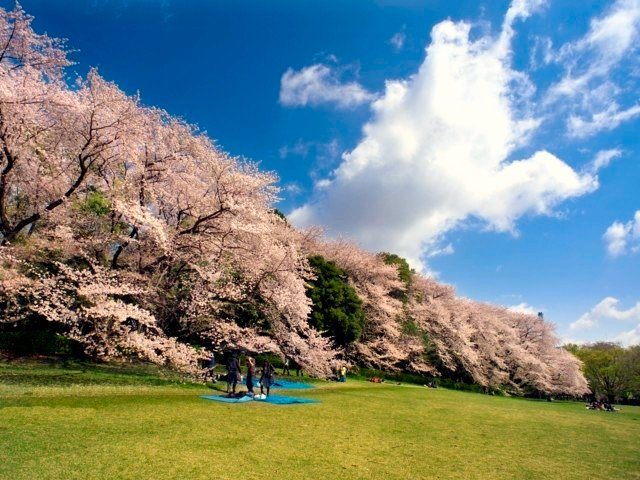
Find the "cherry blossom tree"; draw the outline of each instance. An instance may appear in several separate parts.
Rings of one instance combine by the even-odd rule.
[[[0,234],[4,252],[31,267],[8,268],[0,295],[7,306],[2,321],[14,321],[27,315],[37,315],[68,326],[68,335],[80,338],[101,359],[122,354],[136,343],[147,359],[172,361],[172,355],[184,356],[175,339],[214,339],[222,331],[226,347],[270,351],[292,357],[310,371],[325,374],[334,355],[328,343],[308,325],[309,301],[304,291],[309,268],[297,245],[298,234],[272,211],[276,193],[274,175],[258,171],[256,166],[227,156],[195,128],[157,109],[144,107],[93,71],[71,89],[64,80],[64,68],[69,65],[63,43],[32,32],[31,19],[18,7],[12,12],[0,11],[0,41],[5,48],[0,56],[0,139],[2,150],[0,177]],[[224,315],[238,306],[259,312],[260,322],[240,327]],[[101,285],[106,274],[113,283],[107,294],[87,293],[86,284]],[[43,265],[46,273],[35,275],[37,265]],[[56,301],[44,300],[56,289]]]
[[[199,359],[212,350],[240,349],[252,353],[270,352],[291,358],[312,374],[327,377],[335,360],[382,369],[445,376],[517,392],[580,395],[588,390],[577,359],[559,347],[552,325],[539,318],[457,297],[453,288],[411,272],[403,260],[392,254],[373,254],[346,240],[326,240],[318,229],[296,230],[272,208],[278,196],[275,174],[260,171],[256,165],[227,155],[197,128],[157,108],[145,107],[136,96],[129,96],[94,70],[71,86],[64,72],[70,64],[64,42],[33,32],[29,16],[18,5],[12,12],[0,11],[0,323],[17,324],[31,318],[47,320],[81,343],[94,358],[135,357],[196,373]],[[349,282],[360,300],[366,318],[359,338],[343,347],[334,345],[310,325],[311,302],[306,290],[314,275],[307,258],[319,254],[347,273]]]
[[[452,288],[444,286],[432,280],[418,277],[413,280],[413,292],[408,307],[412,316],[429,335],[436,347],[439,360],[446,371],[469,376],[474,382],[487,387],[503,387],[516,392],[539,392],[579,396],[588,392],[587,384],[580,371],[580,362],[560,347],[551,324],[536,316],[511,311],[503,307],[494,306],[456,297]]]

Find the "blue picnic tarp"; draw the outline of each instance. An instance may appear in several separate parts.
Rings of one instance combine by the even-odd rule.
[[[271,387],[273,388],[290,389],[309,389],[316,388],[311,384],[303,382],[298,382],[287,380],[280,379],[275,381]]]
[[[299,382],[281,379],[276,379],[274,383],[271,386],[271,388],[287,389],[294,390],[310,389],[315,388],[313,384],[303,382]],[[259,376],[254,381],[254,386],[259,387]],[[244,378],[242,383],[246,385],[246,378]]]
[[[301,404],[318,403],[318,401],[313,399],[278,395],[270,395],[264,399],[255,398],[250,396],[245,396],[236,398],[225,395],[202,395],[201,398],[214,401],[228,403],[245,403],[253,401],[279,405],[292,404]]]
[[[318,401],[313,399],[296,397],[276,395],[270,395],[263,400],[255,398],[255,401],[265,402],[268,403],[280,405],[291,404],[303,404],[318,403]]]
[[[229,397],[226,395],[202,395],[201,398],[220,402],[229,403],[242,403],[249,402],[253,400],[250,396],[236,397]]]

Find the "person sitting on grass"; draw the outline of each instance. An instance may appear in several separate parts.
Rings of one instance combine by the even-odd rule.
[[[237,354],[234,353],[228,363],[227,368],[227,393],[231,396],[235,396],[238,381],[240,380],[241,370]]]
[[[262,370],[260,380],[260,386],[261,394],[264,395],[264,391],[266,388],[266,395],[269,396],[270,388],[274,381],[274,368],[268,360],[265,360]]]

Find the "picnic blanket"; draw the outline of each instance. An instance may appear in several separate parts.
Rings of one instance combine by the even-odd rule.
[[[271,388],[287,389],[294,390],[310,389],[315,388],[313,384],[303,382],[299,382],[281,379],[276,379],[271,386]],[[259,376],[254,379],[254,386],[259,387]],[[243,378],[242,383],[246,385],[246,378]]]
[[[272,386],[272,388],[291,389],[309,389],[316,388],[312,384],[308,383],[291,381],[287,380],[280,379],[275,381]]]
[[[201,398],[227,403],[242,403],[249,402],[253,400],[250,396],[236,397],[229,397],[226,395],[202,395]]]
[[[301,404],[318,403],[318,401],[313,399],[296,397],[276,395],[269,395],[265,400],[255,398],[255,401],[264,402],[278,405],[291,404]]]
[[[246,403],[254,401],[279,405],[292,404],[301,404],[318,403],[318,401],[313,399],[275,395],[271,395],[264,399],[253,398],[249,396],[245,396],[236,398],[223,395],[202,395],[201,398],[225,403]]]

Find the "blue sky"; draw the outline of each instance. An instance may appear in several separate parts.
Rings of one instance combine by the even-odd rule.
[[[409,258],[414,266],[456,286],[462,296],[544,313],[565,340],[613,339],[628,344],[640,341],[640,0],[560,2],[533,0],[477,2],[391,1],[253,1],[215,2],[200,0],[22,0],[23,9],[35,16],[35,30],[67,39],[77,63],[71,70],[83,76],[91,65],[130,94],[139,91],[145,104],[159,106],[200,126],[228,152],[256,161],[280,175],[283,201],[278,205],[297,225],[321,224],[329,234],[350,236],[369,249],[394,251]]]

